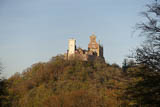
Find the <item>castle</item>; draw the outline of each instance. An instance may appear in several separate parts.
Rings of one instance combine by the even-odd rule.
[[[68,48],[67,53],[65,55],[65,59],[69,60],[76,57],[84,61],[95,60],[93,59],[99,58],[104,60],[103,53],[103,46],[97,43],[96,41],[96,37],[93,33],[90,37],[90,43],[88,45],[88,50],[83,49],[81,48],[77,48],[76,45],[76,40],[72,38],[73,39],[69,39]]]

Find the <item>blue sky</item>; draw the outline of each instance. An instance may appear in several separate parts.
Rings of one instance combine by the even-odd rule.
[[[89,37],[94,31],[98,40],[100,40],[104,47],[104,55],[107,63],[116,63],[121,65],[124,58],[129,54],[130,54],[132,49],[139,45],[141,41],[139,37],[131,35],[134,29],[133,29],[136,23],[141,21],[142,17],[138,14],[145,9],[146,0],[0,0],[0,60],[4,68],[4,76],[8,77],[12,75],[16,72],[21,72],[25,69],[29,67],[33,64],[39,62],[44,62],[50,60],[52,56],[65,53],[68,47],[68,39],[72,37],[77,40],[77,45],[82,47],[86,50],[89,42]]]

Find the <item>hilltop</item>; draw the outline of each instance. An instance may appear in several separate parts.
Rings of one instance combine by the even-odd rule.
[[[22,73],[17,73],[11,77],[7,80],[8,88],[8,93],[7,102],[8,106],[19,107],[83,107],[86,105],[85,107],[104,107],[108,106],[121,105],[123,102],[119,99],[123,92],[121,88],[124,84],[124,79],[122,69],[117,65],[110,65],[99,59],[92,61],[82,61],[77,59],[69,60],[64,60],[63,56],[55,56],[50,61],[43,63],[37,63],[33,65]]]

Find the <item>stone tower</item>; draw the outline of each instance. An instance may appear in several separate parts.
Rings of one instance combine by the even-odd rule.
[[[68,48],[68,55],[69,57],[74,55],[76,50],[76,40],[72,38],[73,39],[69,39]]]
[[[88,50],[90,54],[98,56],[103,58],[103,47],[99,44],[96,42],[96,36],[94,34],[90,36],[90,43],[88,45]]]

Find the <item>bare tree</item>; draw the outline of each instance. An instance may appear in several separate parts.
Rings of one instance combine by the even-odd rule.
[[[145,39],[143,45],[136,49],[135,53],[133,56],[138,64],[136,70],[135,69],[131,69],[135,72],[130,72],[130,78],[132,78],[128,85],[126,92],[127,97],[129,97],[128,99],[134,102],[135,102],[135,106],[139,106],[148,107],[152,106],[153,107],[159,107],[160,103],[160,57],[160,1],[156,0],[154,0],[152,4],[148,5],[147,6],[147,10],[146,12],[142,12],[142,14],[146,19],[144,22],[137,24],[137,30],[139,30],[141,31],[140,36],[143,36]]]
[[[160,1],[156,0],[153,1],[155,2],[147,6],[148,10],[146,12],[142,12],[142,14],[147,20],[144,22],[137,24],[137,26],[136,28],[141,31],[140,36],[146,37],[145,38],[144,44],[141,47],[136,49],[136,51],[134,55],[134,57],[139,64],[142,64],[148,67],[154,71],[160,71]]]

